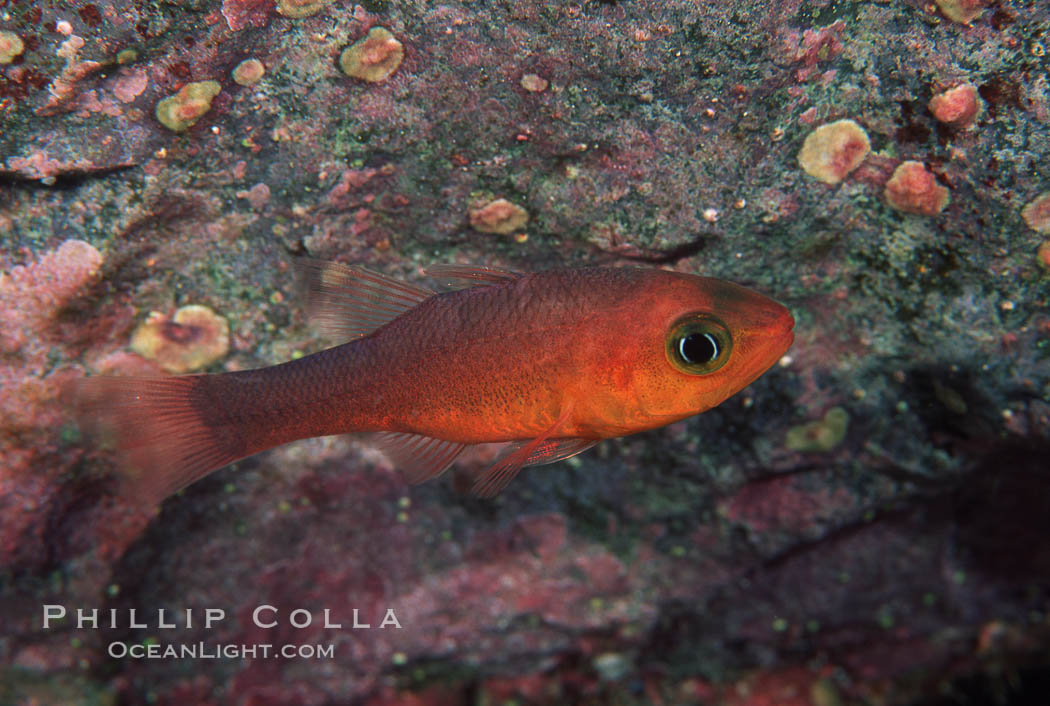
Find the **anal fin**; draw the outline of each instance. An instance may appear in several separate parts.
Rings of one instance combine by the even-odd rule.
[[[422,483],[443,473],[459,455],[466,445],[462,443],[448,441],[416,434],[395,432],[382,432],[371,435],[371,440],[392,462],[404,475],[408,482],[414,484]]]

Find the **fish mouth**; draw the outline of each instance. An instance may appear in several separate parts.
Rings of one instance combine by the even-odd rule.
[[[771,320],[765,325],[771,337],[787,337],[793,340],[793,330],[795,321],[789,309],[783,306],[778,304],[775,311],[772,313]]]
[[[769,326],[766,333],[763,337],[768,341],[765,345],[769,353],[768,365],[772,365],[783,356],[794,342],[794,330],[795,321],[790,311],[785,307],[781,307],[781,311]]]
[[[773,335],[781,340],[783,348],[780,355],[782,356],[790,347],[794,341],[794,330],[795,321],[790,311],[785,308],[782,314],[777,320],[776,325],[776,329]]]
[[[754,347],[754,353],[749,363],[740,376],[747,381],[741,388],[758,378],[776,364],[784,355],[793,343],[794,339],[794,319],[787,307],[780,307],[772,319],[764,324],[761,331],[755,334]]]

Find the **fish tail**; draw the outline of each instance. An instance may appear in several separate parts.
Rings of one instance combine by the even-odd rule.
[[[78,420],[82,429],[115,446],[129,494],[139,500],[156,504],[171,494],[227,464],[261,450],[261,439],[253,439],[249,427],[222,408],[229,383],[223,374],[168,377],[93,377],[79,380],[72,391]]]

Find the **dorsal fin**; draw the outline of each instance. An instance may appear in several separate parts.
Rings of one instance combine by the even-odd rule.
[[[431,290],[402,282],[360,267],[298,257],[294,263],[303,276],[307,293],[307,304],[311,319],[327,334],[344,339],[353,339],[367,335],[433,295]]]
[[[436,264],[425,269],[424,274],[429,277],[437,280],[443,289],[461,289],[480,286],[486,286],[513,281],[521,277],[521,273],[502,268],[453,264]]]

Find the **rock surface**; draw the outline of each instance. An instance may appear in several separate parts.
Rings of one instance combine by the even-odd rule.
[[[1040,263],[1050,138],[1044,3],[1003,0],[955,22],[930,3],[808,0],[511,2],[338,2],[73,0],[61,3],[0,2],[0,27],[23,43],[0,72],[0,309],[0,703],[308,704],[595,703],[979,704],[1045,695],[1050,647],[1050,519],[1045,458],[1050,454],[1050,274]],[[345,438],[314,439],[263,454],[202,480],[154,511],[126,502],[115,488],[111,454],[82,440],[61,406],[64,384],[89,372],[157,373],[156,365],[129,351],[132,334],[150,313],[201,304],[229,321],[229,353],[213,371],[270,365],[324,346],[296,297],[290,254],[363,265],[414,282],[435,261],[525,269],[592,264],[655,264],[740,281],[784,301],[797,317],[796,342],[784,363],[714,411],[651,433],[608,442],[565,463],[529,470],[492,502],[470,497],[463,474],[488,460],[478,454],[442,480],[410,488],[378,453]],[[840,119],[862,125],[872,152],[833,185],[808,177],[796,158],[808,134]],[[113,650],[199,644],[333,646],[332,658],[135,659]],[[922,218],[890,208],[881,195],[901,162],[919,162],[952,197],[944,210]],[[354,80],[340,71],[339,55],[381,26],[398,39],[404,58],[381,83]],[[155,118],[158,101],[206,80],[222,86],[198,121],[175,134]],[[973,85],[983,106],[965,128],[939,121],[926,107],[946,86]],[[501,198],[529,216],[506,232],[480,233],[471,210]],[[257,83],[238,85],[231,71],[250,57],[266,67]],[[76,608],[100,610],[100,628],[76,627]],[[67,618],[43,628],[44,605],[66,606]],[[390,608],[401,626],[380,627]],[[209,629],[207,608],[225,612]]]

